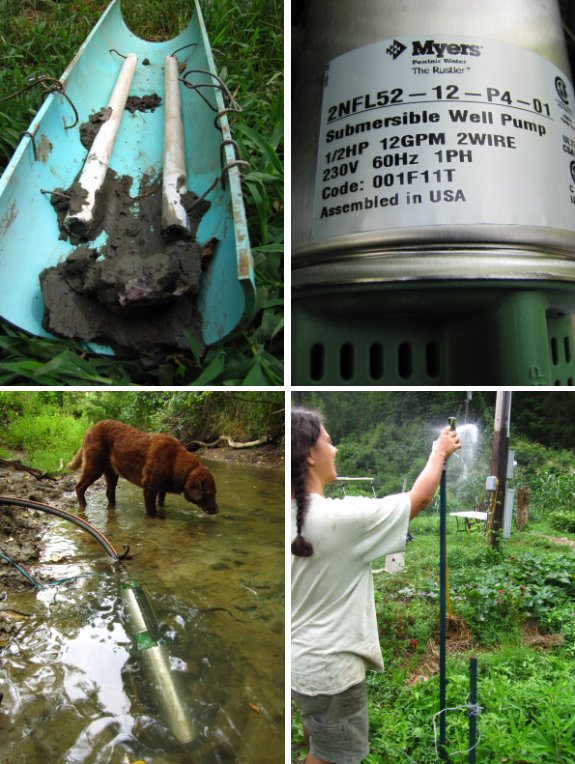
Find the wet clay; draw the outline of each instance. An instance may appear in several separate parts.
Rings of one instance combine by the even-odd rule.
[[[161,178],[151,179],[144,175],[136,198],[131,196],[132,177],[118,175],[110,168],[97,200],[96,226],[91,235],[92,240],[103,230],[107,235],[105,244],[98,249],[76,239],[62,226],[66,215],[81,203],[81,192],[76,181],[69,190],[57,189],[52,198],[62,236],[79,245],[63,262],[42,272],[40,279],[45,306],[44,329],[59,336],[108,344],[123,355],[157,358],[169,350],[189,348],[185,334],[192,334],[201,342],[200,319],[196,306],[196,297],[200,288],[203,267],[217,244],[212,240],[203,247],[194,241],[198,225],[210,204],[189,193],[185,195],[191,223],[192,239],[165,242],[161,232]]]
[[[112,111],[111,107],[104,107],[93,114],[89,115],[88,121],[80,124],[80,140],[82,144],[86,149],[90,148],[102,124],[110,118]],[[154,112],[157,107],[161,104],[162,98],[155,93],[142,96],[129,96],[126,103],[125,109],[133,113],[136,111],[149,111]]]
[[[110,118],[112,111],[111,107],[105,107],[95,113],[90,115],[88,121],[80,125],[80,140],[82,145],[89,150],[102,124]]]
[[[143,96],[129,96],[127,100],[125,108],[132,113],[138,110],[141,111],[149,111],[154,112],[156,108],[160,105],[162,99],[155,93]]]
[[[68,284],[56,267],[41,272],[40,279],[43,296],[45,302],[44,329],[59,336],[110,345],[118,355],[138,358],[146,365],[154,365],[160,362],[169,351],[190,349],[186,338],[188,334],[195,337],[203,348],[200,330],[200,318],[194,299],[184,299],[165,306],[159,306],[139,316],[118,316],[96,300],[75,292]]]
[[[41,272],[40,280],[45,306],[43,325],[46,330],[59,336],[110,345],[117,353],[154,362],[171,350],[188,348],[187,335],[193,335],[202,347],[199,313],[196,306],[204,265],[213,253],[218,242],[212,240],[202,247],[195,240],[198,226],[210,205],[191,192],[182,194],[181,201],[189,216],[190,232],[175,236],[161,231],[162,177],[153,179],[144,175],[136,196],[132,196],[133,179],[108,169],[102,188],[97,192],[94,219],[89,232],[69,230],[65,227],[65,218],[80,212],[87,194],[76,179],[69,189],[54,189],[51,201],[57,216],[60,238],[78,245],[62,263]],[[80,127],[80,141],[89,150],[100,128],[111,117],[111,109],[106,107],[93,114]],[[154,94],[129,97],[126,107],[130,112],[156,110],[162,99]],[[97,248],[90,245],[104,231],[106,236],[105,244]]]

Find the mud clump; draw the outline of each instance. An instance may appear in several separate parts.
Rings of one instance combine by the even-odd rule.
[[[112,113],[112,109],[109,107],[105,107],[95,113],[90,115],[88,121],[80,125],[80,140],[83,146],[89,150],[94,140],[102,125],[107,121],[108,121]]]
[[[164,251],[150,254],[140,259],[135,252],[128,250],[118,253],[116,257],[100,258],[98,250],[87,247],[80,247],[73,252],[62,265],[62,272],[67,283],[77,292],[96,299],[111,310],[127,315],[149,306],[166,304],[185,295],[198,293],[201,276],[201,249],[198,245],[176,242],[167,245]]]
[[[105,107],[88,116],[88,121],[80,124],[80,141],[85,148],[89,150],[102,125],[110,118],[112,111],[111,107]],[[160,105],[163,99],[155,93],[139,96],[128,96],[125,108],[132,114],[136,111],[149,111],[154,112]]]
[[[209,259],[217,243],[214,239],[202,246],[193,240],[200,222],[210,205],[192,194],[192,203],[187,199],[193,238],[166,242],[161,232],[162,178],[153,180],[144,175],[137,197],[130,197],[132,177],[118,175],[110,168],[97,199],[97,221],[89,239],[94,240],[103,230],[107,234],[105,244],[97,248],[78,240],[64,228],[64,218],[81,203],[76,181],[69,190],[57,189],[52,198],[62,237],[80,245],[62,262],[41,272],[40,279],[45,308],[43,325],[46,330],[59,336],[108,344],[118,353],[153,363],[171,350],[188,349],[187,335],[195,336],[202,347],[199,312],[196,306],[204,265]]]
[[[169,352],[179,349],[189,349],[187,335],[195,336],[203,349],[200,330],[200,316],[193,299],[184,299],[166,306],[160,306],[144,312],[139,316],[129,315],[123,316],[113,312],[97,300],[74,291],[57,267],[44,270],[40,276],[43,297],[45,302],[44,329],[59,336],[110,345],[120,356],[137,357],[146,365],[155,365]]]
[[[138,110],[141,111],[149,111],[154,112],[157,107],[161,104],[161,98],[155,93],[143,96],[129,96],[127,100],[125,108],[132,113]]]

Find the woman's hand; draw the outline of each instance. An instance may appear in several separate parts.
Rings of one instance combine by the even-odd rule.
[[[456,430],[452,430],[448,425],[442,431],[436,441],[434,441],[432,448],[432,452],[439,451],[444,457],[446,459],[456,451],[462,447]]]
[[[427,463],[423,470],[416,480],[410,492],[411,508],[410,519],[414,518],[419,512],[427,506],[432,499],[439,484],[445,461],[448,457],[461,447],[457,433],[448,426],[442,430],[437,440],[433,442],[432,450]]]

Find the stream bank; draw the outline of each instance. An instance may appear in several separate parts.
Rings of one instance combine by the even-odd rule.
[[[40,479],[24,471],[0,465],[0,494],[29,499],[48,504],[69,512],[77,513],[77,503],[74,490],[78,473],[68,473]],[[15,560],[22,567],[37,563],[40,557],[42,532],[50,521],[46,516],[32,510],[0,506],[0,552]],[[224,446],[217,448],[204,448],[198,452],[201,459],[278,470],[284,469],[284,448],[273,443],[253,448],[239,449]],[[18,622],[9,611],[1,606],[10,590],[28,590],[32,586],[21,573],[4,559],[0,557],[0,653],[9,643],[10,637],[17,632]],[[105,491],[104,479],[99,479],[91,490]],[[14,458],[26,462],[19,454]]]
[[[209,517],[182,496],[167,495],[165,514],[152,518],[146,516],[141,489],[122,479],[119,484],[117,510],[108,508],[103,479],[89,489],[85,517],[119,549],[129,543],[132,557],[120,566],[112,562],[90,536],[60,519],[11,508],[0,510],[0,525],[7,531],[2,546],[39,581],[55,585],[37,590],[16,569],[0,606],[9,633],[0,655],[0,692],[5,693],[0,705],[0,761],[39,764],[48,761],[83,761],[95,764],[123,764],[137,760],[167,764],[266,764],[284,757],[284,477],[282,471],[214,460],[202,453],[201,458],[215,475],[220,513]],[[186,718],[193,721],[195,737],[188,745],[178,740],[150,669],[146,645],[140,645],[123,593],[126,580],[145,594],[147,621],[153,639],[159,641]],[[11,470],[0,473],[0,493],[29,496],[77,513],[73,487],[78,475],[71,474],[54,482]],[[18,559],[17,545],[26,537],[27,546],[18,546],[27,559]],[[0,572],[12,567],[3,559]]]

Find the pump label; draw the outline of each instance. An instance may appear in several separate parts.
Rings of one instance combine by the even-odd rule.
[[[314,235],[318,239],[382,229],[461,224],[525,225],[575,230],[575,97],[571,83],[559,68],[527,49],[485,39],[436,36],[428,39],[397,39],[380,42],[347,53],[329,62],[325,77],[315,196]]]

